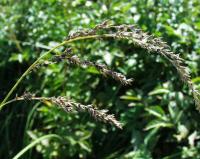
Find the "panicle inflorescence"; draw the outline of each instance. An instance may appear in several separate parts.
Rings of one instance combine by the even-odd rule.
[[[138,28],[134,25],[129,25],[125,24],[119,25],[111,25],[109,20],[107,20],[97,25],[91,29],[83,30],[79,30],[68,35],[67,40],[69,40],[81,37],[92,36],[99,35],[100,38],[109,37],[117,39],[126,39],[132,41],[133,43],[141,48],[145,49],[149,52],[153,52],[163,56],[164,57],[175,67],[183,82],[188,85],[189,89],[191,90],[198,110],[200,111],[200,94],[196,88],[195,87],[191,80],[190,74],[186,67],[185,60],[178,55],[180,54],[175,54],[171,49],[169,45],[160,38],[158,38],[145,32]],[[110,76],[126,85],[131,83],[133,81],[132,79],[128,79],[123,75],[119,73],[113,71],[107,68],[106,66],[95,63],[88,61],[82,61],[75,55],[67,57],[67,58],[70,62],[79,65],[83,66],[83,65],[96,67],[102,74]],[[58,57],[57,60],[60,60],[64,58],[63,56],[62,58]],[[50,64],[47,61],[46,64]]]
[[[110,21],[108,20],[105,21],[97,25],[93,28],[89,29],[78,30],[70,33],[69,34],[66,38],[66,40],[71,40],[79,37],[88,36],[94,35],[98,34],[98,31],[105,29],[109,26]]]
[[[200,111],[200,96],[198,90],[196,90],[193,83],[192,83],[189,71],[187,69],[184,59],[180,57],[180,55],[172,52],[170,46],[165,42],[161,40],[161,38],[154,37],[154,36],[144,32],[141,29],[137,29],[135,26],[131,25],[121,25],[117,26],[110,26],[110,28],[114,28],[117,30],[113,35],[113,37],[123,39],[127,39],[133,41],[133,43],[134,43],[140,47],[145,49],[149,52],[155,52],[163,56],[170,61],[173,66],[175,67],[183,82],[188,85],[193,94],[194,99],[198,110]]]
[[[73,55],[73,56],[67,58],[70,62],[79,66],[92,66],[94,67],[99,71],[105,76],[110,76],[116,80],[120,81],[123,85],[128,85],[132,84],[133,80],[131,77],[131,79],[127,79],[123,74],[116,72],[110,69],[105,65],[94,62],[88,61],[84,60],[86,61],[81,61],[79,57],[77,55]]]
[[[193,94],[194,99],[198,110],[200,111],[200,94],[196,88],[195,89],[194,85],[191,80],[190,74],[185,65],[185,60],[178,55],[180,54],[176,54],[172,52],[170,46],[160,38],[158,38],[145,32],[144,32],[140,29],[139,29],[134,25],[128,25],[124,24],[120,25],[111,25],[110,26],[109,21],[106,21],[101,24],[100,24],[93,28],[93,29],[97,28],[100,30],[109,31],[109,37],[112,37],[118,39],[126,39],[130,40],[136,45],[147,50],[149,52],[154,52],[159,54],[163,56],[172,63],[173,66],[175,67],[183,82],[188,85]]]
[[[93,105],[84,105],[80,103],[75,102],[71,100],[69,100],[64,97],[60,97],[62,96],[58,97],[52,97],[51,99],[52,103],[54,103],[59,106],[67,112],[71,112],[72,110],[76,110],[80,112],[87,112],[93,117],[97,120],[102,121],[106,123],[109,123],[117,127],[118,128],[122,129],[122,126],[120,122],[116,120],[113,114],[107,114],[108,110],[102,109],[104,110],[100,110],[96,108],[95,109]]]
[[[110,69],[105,65],[94,62],[93,62],[86,60],[81,60],[77,55],[73,55],[72,53],[72,49],[71,48],[67,48],[61,55],[54,55],[52,59],[48,61],[47,60],[45,61],[40,62],[36,67],[36,69],[37,69],[43,66],[48,66],[48,65],[57,63],[62,61],[67,60],[72,64],[74,64],[78,66],[83,66],[94,67],[101,73],[105,76],[110,76],[114,79],[121,82],[124,85],[131,85],[133,81],[133,79],[132,78],[128,79],[127,80],[126,76],[120,73],[114,71]]]
[[[91,29],[81,30],[76,31],[71,33],[67,36],[66,41],[62,43],[56,47],[52,49],[46,53],[49,53],[59,46],[63,46],[61,44],[66,44],[73,41],[82,39],[97,38],[103,38],[126,39],[132,41],[133,43],[141,48],[146,49],[149,53],[153,52],[163,56],[175,67],[183,82],[187,84],[189,88],[192,92],[197,109],[200,111],[200,95],[199,91],[195,87],[195,86],[192,82],[190,75],[185,63],[185,60],[177,54],[173,53],[168,44],[161,39],[142,31],[143,30],[139,29],[134,25],[128,25],[124,24],[120,25],[111,25],[109,20],[97,25]],[[108,114],[106,109],[100,110],[96,108],[92,105],[85,105],[73,101],[61,96],[57,97],[36,97],[35,95],[28,92],[25,92],[22,96],[14,98],[6,103],[5,102],[9,95],[9,93],[3,102],[4,105],[15,101],[22,100],[30,101],[33,100],[38,100],[42,102],[46,100],[58,106],[67,112],[71,112],[75,110],[79,112],[86,112],[90,114],[94,118],[97,120],[112,124],[118,128],[122,129],[122,126],[120,122],[116,120],[114,114]],[[74,64],[78,66],[90,66],[94,67],[101,73],[106,76],[110,76],[116,80],[120,81],[124,85],[130,85],[133,81],[133,79],[128,79],[122,74],[114,71],[110,69],[105,65],[85,60],[81,60],[77,55],[72,55],[72,48],[68,48],[61,54],[54,55],[48,60],[40,60],[43,58],[40,58],[24,73],[33,71],[34,69],[38,69],[42,67],[61,62],[65,60],[69,61],[69,63]],[[11,93],[16,87],[19,82],[11,89]]]
[[[57,97],[36,97],[35,94],[33,94],[29,92],[25,92],[22,96],[18,97],[15,98],[14,101],[21,100],[31,101],[32,100],[38,100],[42,102],[43,101],[48,101],[54,104],[55,104],[61,108],[65,111],[67,112],[71,112],[74,110],[78,111],[79,112],[86,112],[90,114],[93,118],[99,121],[103,121],[105,123],[110,123],[110,124],[115,126],[120,129],[122,129],[122,126],[120,122],[116,120],[115,116],[112,114],[107,114],[108,110],[102,109],[104,110],[100,110],[96,108],[92,105],[84,105],[80,103],[75,102],[66,98],[66,97],[61,96]]]

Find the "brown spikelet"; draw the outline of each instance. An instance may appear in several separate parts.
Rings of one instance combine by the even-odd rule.
[[[78,111],[79,112],[86,112],[90,114],[93,118],[99,121],[101,121],[105,123],[110,123],[110,124],[115,126],[120,129],[122,129],[122,124],[118,121],[116,119],[114,115],[112,114],[107,114],[108,110],[100,110],[96,108],[95,109],[93,105],[84,105],[80,103],[75,102],[66,98],[67,97],[58,96],[60,97],[37,97],[33,94],[29,92],[25,92],[22,96],[18,97],[18,95],[12,102],[20,100],[24,100],[29,101],[34,100],[38,100],[42,102],[43,101],[48,101],[54,104],[55,104],[61,108],[65,111],[67,112],[71,112],[74,110]]]
[[[92,66],[96,68],[98,70],[104,75],[106,76],[110,76],[114,79],[121,82],[124,85],[131,85],[133,81],[132,77],[131,79],[127,79],[126,76],[122,75],[124,74],[119,73],[107,68],[107,66],[97,63],[89,61],[81,61],[78,57],[77,55],[73,55],[73,56],[67,58],[71,63],[81,66]]]
[[[93,117],[97,120],[102,121],[106,123],[109,123],[115,126],[120,129],[122,129],[122,127],[121,123],[116,120],[114,116],[115,115],[111,115],[107,114],[108,110],[99,110],[93,107],[93,105],[84,105],[80,103],[75,102],[70,100],[68,100],[64,97],[60,97],[62,96],[55,98],[56,97],[52,97],[50,98],[51,102],[59,106],[67,112],[71,112],[73,109],[82,112],[87,112]]]
[[[116,120],[113,114],[110,115],[106,113],[109,111],[104,109],[102,110],[98,110],[98,109],[93,107],[93,105],[85,105],[78,103],[72,102],[75,108],[79,111],[85,111],[87,112],[93,117],[97,120],[102,121],[106,123],[109,123],[116,126],[117,128],[122,129],[122,126],[120,122]]]
[[[99,24],[98,24],[93,28],[91,29],[79,30],[69,33],[69,34],[66,38],[66,40],[69,40],[74,39],[78,37],[89,36],[98,34],[97,32],[108,28],[110,22],[111,21],[107,20],[103,22]]]
[[[71,48],[67,48],[63,53],[64,54],[59,55],[55,55],[48,61],[42,61],[37,65],[36,65],[35,69],[38,69],[44,66],[48,66],[48,65],[57,63],[62,61],[67,60],[72,64],[74,64],[78,66],[83,66],[94,67],[101,73],[105,76],[110,76],[114,79],[121,82],[124,85],[131,85],[133,81],[133,79],[127,79],[125,75],[122,74],[114,71],[110,69],[105,65],[100,64],[98,63],[85,60],[82,61],[77,55],[72,55],[72,50]]]

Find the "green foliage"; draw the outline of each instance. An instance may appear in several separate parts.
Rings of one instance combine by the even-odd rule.
[[[125,158],[144,159],[159,158],[167,159],[186,158],[196,159],[200,158],[200,144],[199,140],[200,132],[200,114],[195,109],[194,102],[190,91],[188,94],[188,87],[183,85],[175,70],[168,61],[157,55],[147,54],[144,50],[130,44],[126,41],[100,40],[85,40],[69,44],[81,58],[104,63],[115,70],[135,79],[134,85],[124,87],[109,78],[104,78],[93,68],[83,69],[63,63],[43,68],[28,75],[15,93],[21,94],[24,90],[30,90],[42,96],[68,96],[83,103],[93,103],[102,108],[109,108],[125,126],[122,131],[108,125],[93,121],[89,115],[82,113],[67,114],[56,108],[49,102],[35,104],[27,102],[11,104],[0,113],[0,134],[1,138],[0,153],[1,158],[10,158],[15,156],[19,151],[39,138],[48,134],[56,134],[63,140],[46,140],[38,143],[34,148],[23,154],[24,158],[64,158]],[[146,0],[124,1],[110,0],[96,1],[76,0],[72,1],[60,0],[1,0],[0,5],[0,59],[0,89],[1,99],[25,70],[43,53],[63,40],[72,29],[89,28],[106,19],[110,19],[119,24],[136,24],[144,30],[161,37],[171,45],[174,52],[179,53],[186,61],[193,77],[192,81],[200,88],[200,67],[199,63],[200,45],[200,2],[196,0],[164,0],[160,1]]]

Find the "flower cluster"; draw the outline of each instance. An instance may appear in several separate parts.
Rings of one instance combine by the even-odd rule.
[[[95,26],[94,28],[85,30],[80,30],[69,34],[66,40],[70,40],[78,38],[90,36],[102,35],[98,37],[104,38],[109,37],[119,39],[126,39],[132,41],[136,45],[146,50],[151,53],[151,52],[156,53],[164,57],[175,67],[183,82],[186,83],[192,92],[198,110],[200,111],[200,93],[196,90],[194,85],[191,80],[190,74],[187,69],[185,65],[185,61],[179,55],[172,52],[170,47],[161,39],[142,31],[143,30],[139,29],[134,25],[125,25],[127,24],[119,25],[110,25],[110,21],[104,21],[104,22]],[[120,81],[124,85],[130,85],[133,81],[133,79],[127,79],[123,74],[119,73],[107,68],[107,66],[98,63],[85,60],[81,60],[77,55],[72,55],[72,48],[68,48],[60,55],[55,55],[48,61],[42,61],[37,64],[35,68],[39,68],[43,66],[48,66],[48,65],[60,62],[64,60],[68,60],[72,64],[79,66],[90,66],[94,67],[101,73],[106,76],[110,76],[116,80]],[[53,98],[52,102],[62,107],[65,111],[69,112],[69,111],[73,110],[73,106],[81,110],[85,110],[91,114],[95,117],[102,118],[106,121],[108,121],[116,125],[115,120],[111,120],[113,115],[107,117],[105,111],[98,111],[90,106],[86,106],[76,103],[70,101],[65,101],[62,96],[58,98]]]
[[[81,66],[92,66],[96,68],[98,70],[105,76],[110,76],[114,79],[119,81],[124,85],[128,85],[132,84],[133,80],[131,77],[131,79],[127,79],[123,74],[116,72],[110,69],[108,69],[106,65],[104,65],[97,63],[89,61],[81,61],[78,57],[77,55],[73,55],[73,56],[67,58],[70,62],[71,63]]]
[[[115,126],[120,129],[122,129],[122,126],[120,122],[116,120],[113,114],[107,114],[108,110],[102,109],[104,110],[100,110],[96,108],[95,109],[93,105],[84,105],[80,103],[75,102],[67,99],[64,97],[58,96],[60,97],[52,97],[50,98],[51,102],[59,106],[67,112],[71,112],[72,110],[76,110],[80,112],[88,112],[91,116],[95,118],[96,120],[106,122],[104,123],[109,123]]]
[[[183,82],[187,84],[191,91],[192,91],[195,102],[196,105],[198,110],[200,111],[200,97],[199,92],[195,89],[194,85],[191,80],[190,74],[187,69],[184,59],[179,56],[179,54],[176,54],[172,52],[170,46],[167,45],[166,42],[162,41],[161,38],[157,38],[152,35],[148,35],[150,34],[144,32],[140,29],[137,29],[135,26],[131,25],[120,25],[118,26],[110,26],[110,28],[115,28],[116,30],[116,32],[112,34],[114,38],[125,39],[131,40],[135,44],[142,48],[146,49],[149,52],[154,52],[159,54],[163,56],[168,60],[169,60],[174,67],[175,67]]]
[[[67,48],[61,55],[55,55],[48,61],[42,61],[37,65],[36,65],[35,69],[37,69],[44,66],[48,66],[48,65],[57,63],[62,61],[67,60],[71,63],[69,64],[74,64],[78,66],[83,66],[94,67],[101,73],[105,76],[110,76],[114,79],[121,82],[124,85],[131,85],[133,81],[133,79],[132,78],[128,79],[127,80],[126,76],[120,73],[114,71],[110,69],[105,65],[94,62],[89,61],[85,60],[82,61],[77,55],[73,55],[72,53],[72,49],[71,48]]]
[[[136,45],[147,50],[149,52],[154,52],[159,54],[163,56],[175,67],[183,82],[187,84],[191,91],[192,91],[195,102],[196,105],[198,110],[200,111],[200,93],[196,89],[194,85],[191,80],[190,74],[187,69],[185,65],[185,61],[179,55],[172,52],[170,46],[168,46],[166,42],[165,42],[161,39],[142,31],[143,30],[139,29],[134,25],[128,25],[124,24],[120,25],[111,25],[110,26],[109,21],[106,21],[102,23],[92,29],[96,31],[101,30],[107,31],[105,37],[112,37],[118,39],[126,39],[131,41]],[[103,36],[100,37],[103,38]],[[96,28],[97,30],[94,29]]]
[[[36,97],[35,94],[33,94],[29,92],[25,92],[22,96],[18,97],[18,96],[11,102],[22,100],[30,101],[33,100],[37,100],[42,102],[43,101],[48,101],[54,104],[55,104],[61,108],[65,111],[67,112],[71,112],[74,110],[78,111],[79,112],[87,112],[95,119],[99,121],[103,121],[105,123],[110,123],[110,124],[115,126],[120,129],[122,129],[122,124],[118,121],[116,119],[114,115],[112,114],[107,114],[108,110],[102,109],[104,110],[100,110],[96,108],[92,105],[84,105],[80,103],[75,102],[66,98],[67,97],[58,96],[60,97]]]
[[[97,34],[97,30],[98,31],[108,28],[110,21],[108,20],[105,21],[97,25],[93,28],[91,29],[79,30],[69,33],[69,34],[66,38],[66,40],[70,40],[80,37],[95,35]]]

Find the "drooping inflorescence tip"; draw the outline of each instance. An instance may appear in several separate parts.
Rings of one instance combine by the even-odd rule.
[[[105,123],[110,123],[110,124],[115,126],[120,129],[122,129],[122,126],[120,122],[116,120],[113,114],[107,114],[108,110],[100,110],[96,108],[95,109],[93,105],[84,105],[80,103],[75,102],[71,100],[67,100],[65,97],[61,97],[62,96],[58,97],[54,97],[50,98],[52,102],[53,103],[57,105],[67,112],[72,112],[70,111],[75,110],[81,112],[87,112],[95,119],[99,121],[103,121]]]
[[[124,85],[131,85],[133,81],[132,77],[131,79],[127,79],[123,74],[116,72],[110,69],[105,65],[104,65],[97,63],[89,61],[81,61],[79,57],[76,55],[71,56],[73,57],[68,58],[69,61],[74,64],[81,66],[92,66],[96,68],[98,70],[105,76],[110,76],[114,79],[121,82]]]
[[[124,85],[131,85],[133,81],[133,78],[127,79],[126,76],[121,73],[116,72],[110,69],[105,65],[99,63],[93,62],[86,60],[81,60],[77,55],[73,55],[72,53],[72,49],[70,48],[66,48],[64,52],[60,55],[55,55],[48,61],[46,60],[39,63],[35,68],[38,69],[41,67],[51,65],[49,64],[53,64],[61,62],[65,60],[69,61],[70,64],[73,64],[79,66],[95,67],[99,72],[105,76],[109,76],[116,80],[120,82]]]
[[[83,112],[87,112],[88,113],[96,120],[111,124],[120,129],[122,129],[122,124],[118,121],[116,119],[114,115],[112,114],[107,114],[108,110],[103,109],[103,110],[98,109],[93,106],[92,104],[90,105],[86,105],[79,103],[73,101],[68,99],[67,98],[62,96],[54,97],[36,97],[35,94],[33,94],[29,92],[25,92],[22,96],[18,96],[12,101],[16,101],[23,100],[28,101],[37,100],[42,102],[44,101],[48,101],[56,105],[60,108],[69,113],[73,111]]]

